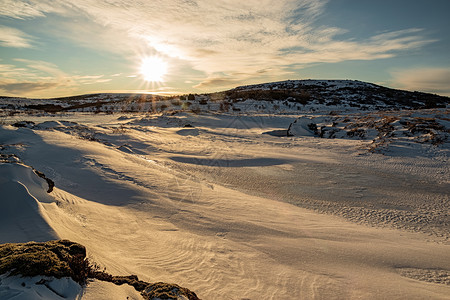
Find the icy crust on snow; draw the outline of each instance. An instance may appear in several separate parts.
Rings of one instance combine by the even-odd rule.
[[[0,299],[23,300],[60,300],[64,299],[71,300],[80,299],[83,293],[80,285],[68,277],[57,279],[53,277],[42,276],[28,277],[23,277],[19,275],[13,276],[8,276],[8,274],[2,274],[0,277]]]

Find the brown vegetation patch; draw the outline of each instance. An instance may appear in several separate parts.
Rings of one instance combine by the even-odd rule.
[[[160,282],[148,285],[142,293],[144,299],[152,300],[150,299],[185,299],[194,300],[198,299],[195,293],[185,288],[179,286],[175,284],[169,284]]]
[[[410,268],[399,268],[398,271],[402,276],[413,279],[432,283],[450,285],[450,271],[441,269],[432,269]]]
[[[40,275],[47,276],[52,276],[57,278],[70,277],[80,284],[84,283],[87,278],[87,273],[79,269],[86,257],[86,251],[85,247],[79,244],[71,242],[67,240],[60,240],[58,241],[51,241],[44,243],[31,242],[27,243],[9,243],[0,245],[0,275],[9,272],[9,276],[19,275],[31,277]]]
[[[4,274],[8,273],[9,276],[19,275],[29,277],[40,276],[46,276],[58,278],[66,277],[70,277],[75,281],[82,285],[87,284],[87,279],[92,278],[113,283],[117,285],[127,284],[133,287],[140,292],[144,299],[182,299],[197,300],[199,299],[195,293],[186,288],[181,287],[175,284],[171,284],[159,282],[155,283],[150,283],[139,280],[136,275],[122,276],[115,276],[108,274],[105,270],[101,271],[98,265],[89,261],[86,257],[86,248],[79,244],[66,240],[58,240],[41,243],[36,242],[20,243],[9,243],[0,245],[0,274]]]

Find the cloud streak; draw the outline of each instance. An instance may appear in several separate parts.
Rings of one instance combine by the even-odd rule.
[[[0,83],[0,91],[3,91],[3,93],[14,94],[25,94],[35,93],[35,92],[44,90],[53,89],[59,86],[59,83],[53,82],[18,82],[14,83]]]
[[[62,12],[58,5],[54,5],[49,1],[35,1],[33,0],[29,1],[1,0],[1,6],[0,15],[6,16],[11,18],[22,19],[26,19],[38,17],[44,17],[46,13],[57,12]]]
[[[67,75],[59,69],[57,65],[44,61],[33,60],[17,58],[13,61],[19,62],[25,64],[27,68],[46,74],[48,74],[57,77],[64,77]]]
[[[32,48],[32,41],[31,37],[22,31],[14,28],[4,26],[0,26],[0,46],[4,47],[21,48]]]
[[[11,64],[4,64],[0,63],[0,93],[16,96],[17,95],[27,95],[32,94],[35,96],[48,96],[67,95],[83,86],[98,84],[104,84],[112,81],[116,74],[111,75],[109,79],[107,75],[73,75],[67,74],[61,70],[54,64],[44,61],[16,58],[13,61],[22,65],[21,67]]]

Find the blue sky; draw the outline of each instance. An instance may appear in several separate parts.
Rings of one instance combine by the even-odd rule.
[[[409,1],[403,0],[388,1],[350,0],[245,0],[214,1],[204,0],[105,0],[41,1],[0,0],[0,95],[39,97],[51,97],[98,92],[161,92],[174,93],[218,91],[245,84],[294,79],[354,79],[382,84],[391,87],[450,95],[450,21],[447,15],[450,10],[450,0]],[[142,60],[149,56],[158,58],[168,66],[161,82],[148,82],[140,71]]]

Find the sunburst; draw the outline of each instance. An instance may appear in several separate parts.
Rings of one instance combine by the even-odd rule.
[[[161,58],[157,56],[150,56],[143,58],[141,64],[140,71],[145,81],[154,82],[164,82],[164,77],[167,73],[168,67],[167,63]]]

